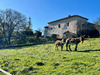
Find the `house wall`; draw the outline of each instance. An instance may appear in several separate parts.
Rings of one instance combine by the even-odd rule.
[[[63,33],[67,31],[77,34],[77,27],[79,26],[78,23],[78,22],[82,21],[84,23],[88,21],[84,19],[79,17],[73,17],[68,19],[57,21],[59,22],[55,22],[48,24],[48,28],[49,27],[47,30],[46,28],[44,33],[45,37],[47,36],[51,36],[53,34],[58,34],[60,39],[61,38],[63,37]],[[59,29],[58,27],[59,23],[61,27]],[[68,25],[69,22],[69,27]]]
[[[87,20],[86,20],[82,18],[78,17],[77,24],[77,32],[81,30],[85,30],[83,29],[87,28],[87,24],[88,24]]]

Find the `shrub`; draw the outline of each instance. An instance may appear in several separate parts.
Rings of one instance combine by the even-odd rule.
[[[49,41],[53,40],[50,38],[52,37],[47,36],[46,35],[46,40]]]
[[[52,34],[51,36],[52,40],[55,40],[53,41],[57,40],[57,34]]]
[[[33,36],[34,35],[32,31],[22,31],[21,34],[27,36]]]
[[[30,44],[31,43],[35,42],[35,38],[32,36],[33,37],[28,37],[27,40]]]

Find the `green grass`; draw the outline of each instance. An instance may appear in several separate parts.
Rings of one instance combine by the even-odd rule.
[[[6,74],[0,71],[0,75],[6,75]]]
[[[90,39],[91,44],[91,48],[88,40],[85,40],[83,44],[80,43],[78,46],[78,50],[77,52],[75,51],[74,50],[75,45],[72,45],[71,47],[73,51],[65,51],[66,49],[64,44],[64,51],[61,51],[59,46],[59,50],[55,50],[55,46],[54,43],[42,45],[37,45],[25,47],[14,48],[8,49],[4,49],[0,50],[0,68],[4,69],[5,70],[14,75],[100,75],[100,38],[94,38]]]

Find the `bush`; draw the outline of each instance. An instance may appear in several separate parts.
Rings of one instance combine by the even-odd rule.
[[[57,40],[57,34],[52,34],[51,36],[52,40],[55,40],[53,41]]]
[[[34,35],[32,31],[22,31],[21,34],[27,36],[33,36]]]
[[[16,40],[16,44],[25,44],[26,42],[26,36],[22,35],[20,36],[18,36],[20,37],[14,40]]]
[[[48,41],[52,41],[52,38],[48,36],[46,36],[46,40]]]
[[[35,42],[35,38],[32,36],[33,37],[28,37],[27,40],[30,44],[31,43]]]

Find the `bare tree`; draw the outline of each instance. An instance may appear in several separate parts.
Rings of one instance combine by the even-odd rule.
[[[3,39],[4,37],[6,42],[9,46],[10,45],[11,37],[12,37],[12,33],[15,31],[20,31],[24,30],[25,26],[26,28],[27,21],[26,17],[22,14],[21,13],[11,9],[7,9],[5,10],[0,10],[0,31],[1,31],[3,35]]]
[[[96,21],[94,21],[94,24],[99,25],[100,25],[100,16],[99,19],[98,17]]]
[[[31,17],[29,17],[29,20],[26,26],[25,27],[25,31],[32,31],[31,27],[32,29]]]

